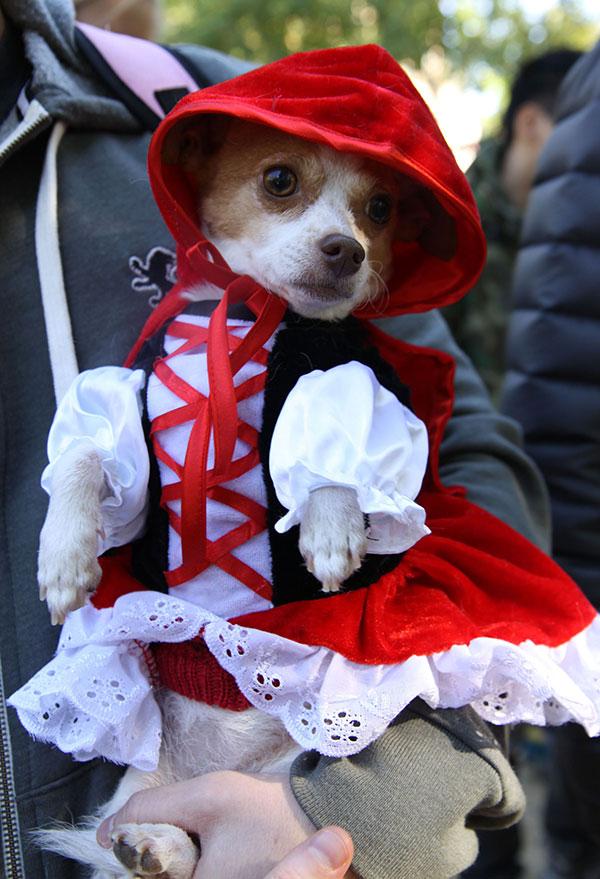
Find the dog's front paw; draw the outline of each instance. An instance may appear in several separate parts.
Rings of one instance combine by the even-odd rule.
[[[363,515],[358,505],[355,490],[335,486],[319,488],[310,494],[305,516],[301,524],[299,548],[309,571],[322,583],[322,592],[338,592],[343,583],[361,564],[367,549],[367,543]]]
[[[76,522],[65,524],[57,514],[49,513],[41,533],[38,560],[38,577],[40,600],[46,600],[51,616],[52,625],[62,624],[67,613],[84,605],[99,583],[102,573],[97,557],[98,531],[101,523],[93,516],[88,519],[82,517]]]
[[[187,833],[171,824],[125,824],[117,828],[112,835],[113,851],[118,860],[137,877],[154,876],[163,879],[192,879],[199,857],[199,851]]]

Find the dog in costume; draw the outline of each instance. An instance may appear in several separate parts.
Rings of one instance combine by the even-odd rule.
[[[80,375],[62,402],[49,438],[50,463],[42,480],[53,497],[41,546],[41,584],[57,621],[69,610],[55,658],[10,699],[29,732],[83,761],[98,756],[132,766],[103,815],[116,810],[151,772],[157,784],[224,767],[281,772],[303,748],[341,757],[363,750],[418,695],[434,708],[470,705],[487,721],[553,724],[575,719],[593,736],[600,732],[598,675],[599,627],[594,610],[571,580],[547,557],[501,522],[469,502],[461,488],[442,485],[438,471],[439,446],[453,403],[453,360],[445,353],[411,346],[387,336],[370,322],[373,318],[424,311],[455,302],[472,286],[483,265],[485,245],[473,197],[429,111],[403,71],[383,49],[370,45],[295,55],[184,98],[158,128],[150,147],[149,168],[154,195],[178,246],[178,282],[149,319],[125,366],[102,367]],[[281,213],[281,231],[290,218],[300,222],[326,192],[325,170],[318,196],[308,203],[280,201],[302,195],[302,161],[280,156],[288,140],[300,138],[321,169],[334,168],[376,181],[363,199],[366,220],[353,208],[346,226],[322,228],[316,238],[319,265],[287,285],[280,266],[259,261],[264,239],[259,217],[237,217],[223,231],[216,216],[203,215],[202,165],[220,162],[231,132],[251,133],[266,129],[283,142],[256,179]],[[49,833],[46,844],[95,866],[95,876],[144,874],[144,860],[176,879],[191,877],[200,854],[188,836],[175,828],[115,828],[113,854],[94,845],[92,830]],[[378,233],[367,222],[391,229],[384,283],[356,282]],[[245,229],[245,247],[237,247],[232,227]],[[111,550],[100,559],[102,578],[97,586],[95,555]]]

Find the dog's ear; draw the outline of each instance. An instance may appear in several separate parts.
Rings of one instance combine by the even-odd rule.
[[[430,254],[440,259],[447,261],[453,258],[457,247],[455,222],[437,200],[431,191],[414,183],[408,184],[403,181],[398,207],[398,216],[397,237],[403,241],[416,241]]]
[[[178,164],[188,173],[194,174],[207,157],[217,152],[224,142],[232,119],[224,114],[205,114],[193,121],[177,125],[166,137],[162,153],[163,161],[167,164]]]
[[[206,114],[202,119],[202,149],[205,156],[213,154],[218,151],[225,141],[229,131],[232,121],[231,117],[221,114]]]

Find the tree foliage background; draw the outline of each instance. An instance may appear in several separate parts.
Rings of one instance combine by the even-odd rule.
[[[408,62],[418,68],[425,53],[435,46],[442,49],[451,69],[463,73],[465,84],[482,89],[500,86],[512,78],[521,61],[550,47],[563,46],[588,49],[598,36],[598,18],[592,17],[590,0],[585,8],[576,0],[558,0],[553,4],[541,2],[546,11],[539,14],[540,0],[349,0],[186,0],[166,0],[166,38],[173,41],[198,42],[237,56],[261,62],[272,60],[292,52],[324,47],[375,42],[385,46],[400,62]]]

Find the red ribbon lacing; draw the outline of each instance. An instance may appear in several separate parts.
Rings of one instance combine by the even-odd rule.
[[[183,401],[183,405],[154,419],[151,431],[156,456],[177,475],[178,481],[163,487],[161,503],[168,513],[170,524],[181,536],[182,562],[179,567],[164,573],[169,586],[179,585],[195,577],[211,565],[216,565],[268,600],[271,596],[271,585],[265,578],[233,555],[233,550],[266,528],[266,510],[262,505],[224,485],[259,464],[258,431],[238,416],[237,404],[265,388],[268,351],[263,347],[281,322],[286,306],[284,301],[268,292],[249,277],[235,275],[210,242],[201,241],[186,253],[186,263],[197,282],[211,283],[224,291],[221,301],[212,314],[207,329],[178,318],[169,328],[168,334],[184,341],[173,353],[157,361],[154,366],[156,377]],[[187,383],[170,368],[170,358],[190,351],[206,344],[209,392],[207,397]],[[189,302],[179,286],[163,301],[150,318],[126,363],[131,366],[144,342],[169,319],[177,316]],[[206,516],[208,497],[244,514],[246,521],[214,541],[208,540]],[[160,432],[191,421],[192,426],[183,467],[169,455],[158,441]],[[227,331],[227,306],[242,301],[256,316],[256,320],[243,340]],[[235,386],[234,377],[249,360],[265,367],[259,374]],[[249,451],[233,460],[238,439],[249,447]],[[181,500],[181,517],[169,506],[169,502]],[[211,435],[213,440],[214,460],[210,470],[208,464]]]

